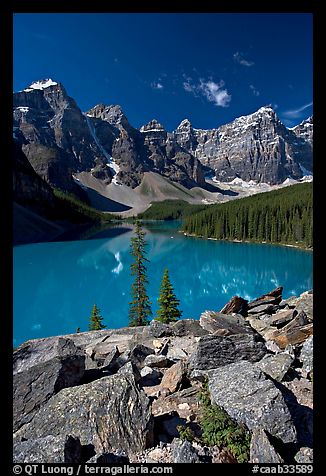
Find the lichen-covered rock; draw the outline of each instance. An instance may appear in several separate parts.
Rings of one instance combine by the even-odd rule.
[[[82,447],[79,439],[70,435],[65,436],[61,435],[53,436],[52,434],[41,438],[31,439],[24,441],[15,441],[13,448],[13,463],[81,463],[82,451]]]
[[[13,422],[14,432],[24,424],[30,421],[41,406],[45,404],[50,398],[64,388],[75,386],[80,382],[84,374],[85,368],[85,355],[83,351],[75,346],[71,340],[61,338],[52,340],[52,346],[44,348],[41,342],[39,348],[36,342],[32,347],[27,343],[20,347],[14,357],[14,367],[16,371],[13,377]]]
[[[209,381],[209,386],[212,402],[224,408],[227,413],[239,423],[243,423],[247,426],[249,430],[260,428],[265,430],[285,443],[296,442],[297,434],[291,415],[281,392],[256,366],[247,361],[241,361],[227,365],[208,371]]]
[[[284,461],[281,457],[277,452],[271,443],[265,430],[259,428],[253,430],[250,446],[250,463],[284,463]]]
[[[17,437],[29,439],[43,438],[49,435],[57,436],[63,434],[72,434],[79,438],[82,445],[93,445],[96,453],[103,453],[119,450],[127,452],[140,451],[153,444],[153,422],[149,401],[145,394],[138,388],[131,374],[109,376],[93,382],[75,387],[61,390],[58,394],[53,396],[38,412],[30,423],[19,430]]]
[[[273,379],[281,382],[289,370],[293,362],[293,358],[289,354],[285,353],[280,353],[276,355],[266,355],[258,362],[255,365],[266,374],[273,378]]]
[[[244,360],[246,361],[255,362],[261,359],[266,353],[266,349],[264,343],[260,341],[258,335],[244,334],[236,334],[224,337],[212,335],[201,337],[197,345],[197,349],[190,358],[189,365],[191,369],[207,370],[227,365],[231,363]]]

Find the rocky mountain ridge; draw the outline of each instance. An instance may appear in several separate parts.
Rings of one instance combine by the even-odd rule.
[[[305,170],[312,171],[312,117],[292,130],[286,128],[271,107],[263,107],[252,114],[240,117],[230,123],[211,130],[194,129],[189,120],[183,120],[176,130],[172,134],[177,142],[192,153],[205,165],[214,171],[216,181],[229,182],[237,178],[248,182],[252,180],[259,182],[275,184],[281,183],[287,178],[300,179],[304,174],[303,166]]]
[[[211,402],[224,409],[235,422],[244,426],[250,433],[250,461],[254,463],[312,463],[312,449],[313,295],[311,291],[283,300],[281,286],[250,302],[238,296],[233,297],[220,311],[205,311],[198,320],[184,319],[171,324],[163,324],[153,319],[150,326],[87,332],[27,341],[14,352],[14,463],[66,462],[75,463],[122,463],[126,462],[175,463],[191,462],[202,463],[237,462],[231,450],[222,445],[206,446],[201,443],[201,404],[198,398],[203,381],[207,379]],[[182,440],[180,427],[189,430],[195,439],[191,442]]]
[[[158,173],[167,178],[188,188],[199,186],[207,189],[204,175],[214,176],[216,181],[229,182],[234,179],[279,184],[289,177],[299,179],[312,170],[312,136],[313,122],[310,118],[291,130],[283,125],[271,107],[263,107],[252,114],[235,119],[232,123],[210,130],[195,129],[188,120],[183,120],[176,130],[170,133],[155,119],[138,129],[131,125],[120,106],[99,104],[83,114],[61,83],[48,79],[35,82],[24,90],[14,93],[13,106],[13,133],[36,172],[50,184],[74,192],[78,189],[78,181],[74,180],[75,173],[87,171],[106,183],[123,184],[133,188],[139,186],[146,172]]]

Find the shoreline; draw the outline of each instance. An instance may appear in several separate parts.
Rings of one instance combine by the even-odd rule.
[[[264,244],[276,246],[282,246],[289,247],[302,250],[302,251],[306,251],[313,252],[313,247],[309,248],[304,246],[292,244],[280,243],[275,243],[263,241],[240,240],[236,239],[232,240],[225,239],[221,239],[210,237],[205,237],[201,235],[192,234],[184,232],[183,230],[179,230],[180,233],[187,237],[191,237],[209,240],[233,243],[239,243],[260,244]]]

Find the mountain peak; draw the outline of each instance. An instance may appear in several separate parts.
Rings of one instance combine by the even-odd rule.
[[[24,89],[25,92],[29,92],[37,89],[39,90],[43,90],[49,87],[54,86],[58,86],[58,83],[54,81],[50,78],[46,78],[48,79],[44,79],[38,80],[29,85],[28,88]]]
[[[124,126],[128,123],[128,121],[120,105],[107,105],[100,103],[95,106],[88,111],[87,111],[86,115],[92,117],[101,119],[113,125],[118,125],[120,124]]]
[[[145,125],[144,125],[140,128],[140,132],[165,132],[165,129],[163,125],[159,123],[156,119],[153,119]]]
[[[177,130],[188,130],[192,128],[192,125],[189,119],[185,118],[187,119],[182,120],[178,127],[177,126]]]

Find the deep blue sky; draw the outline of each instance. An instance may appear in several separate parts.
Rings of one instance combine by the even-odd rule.
[[[170,132],[185,118],[189,118],[195,128],[212,128],[228,122],[239,116],[253,112],[263,105],[272,104],[279,116],[287,126],[293,126],[312,114],[312,14],[291,13],[287,14],[220,14],[161,14],[14,14],[14,92],[23,89],[37,79],[50,78],[63,83],[69,95],[75,99],[82,110],[86,111],[98,103],[120,104],[133,126],[138,127],[156,117]]]

